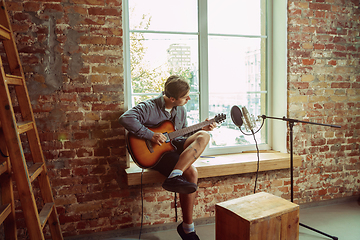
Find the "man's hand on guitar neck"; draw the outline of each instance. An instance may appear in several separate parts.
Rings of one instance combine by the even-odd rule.
[[[158,132],[154,132],[154,133],[151,140],[152,142],[156,143],[161,146],[167,139],[162,133]]]
[[[202,130],[207,131],[212,131],[215,127],[216,129],[217,125],[216,122],[215,122],[211,123],[211,124],[206,126],[202,128]],[[209,119],[204,120],[207,121],[209,121]]]

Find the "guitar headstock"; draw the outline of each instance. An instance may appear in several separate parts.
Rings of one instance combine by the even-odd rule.
[[[214,121],[217,123],[222,123],[226,118],[226,114],[220,113],[222,114],[218,114],[214,117]]]

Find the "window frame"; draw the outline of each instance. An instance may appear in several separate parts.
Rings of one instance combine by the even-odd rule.
[[[274,116],[278,117],[287,116],[287,0],[266,0],[267,5],[266,9],[267,13],[266,26],[267,30],[266,77],[267,91],[266,100],[267,116]],[[206,40],[210,35],[207,28],[207,13],[207,0],[198,0],[198,6],[199,16],[198,27],[198,39],[204,44],[199,44],[199,78],[201,83],[199,87],[200,93],[208,93],[208,73],[207,69],[208,61],[208,41]],[[124,66],[124,111],[132,107],[131,73],[130,70],[130,41],[128,0],[123,0],[123,32],[124,42],[123,46]],[[287,152],[286,143],[286,123],[267,119],[265,124],[267,125],[267,143],[259,144],[259,150],[268,150],[270,149],[282,152]],[[210,155],[234,153],[238,153],[244,151],[254,150],[255,145],[243,145],[240,147],[219,147],[207,148],[202,155]],[[199,94],[201,107],[199,113],[202,120],[208,117],[209,109],[209,101],[208,94]]]

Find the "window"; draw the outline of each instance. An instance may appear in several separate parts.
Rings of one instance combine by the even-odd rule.
[[[217,129],[211,132],[212,139],[205,154],[218,154],[238,152],[245,150],[254,149],[254,141],[252,136],[244,136],[233,123],[230,116],[230,110],[233,105],[245,106],[251,114],[255,116],[272,113],[272,105],[277,101],[269,89],[274,89],[272,65],[273,40],[271,40],[273,8],[272,1],[260,0],[249,1],[241,0],[184,0],[180,1],[168,0],[124,0],[124,40],[125,78],[125,107],[130,108],[143,100],[156,96],[162,91],[164,81],[172,74],[181,75],[190,81],[191,89],[190,100],[186,106],[189,126],[224,112],[228,118]],[[260,149],[269,149],[273,141],[271,132],[268,127],[272,124],[266,124],[256,136]],[[285,0],[280,0],[277,4],[286,5]],[[285,102],[281,102],[283,107]]]

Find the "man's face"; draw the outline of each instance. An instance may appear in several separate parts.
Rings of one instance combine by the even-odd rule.
[[[191,99],[189,95],[190,93],[190,91],[188,91],[185,95],[175,100],[174,103],[177,106],[182,106],[184,105]]]

